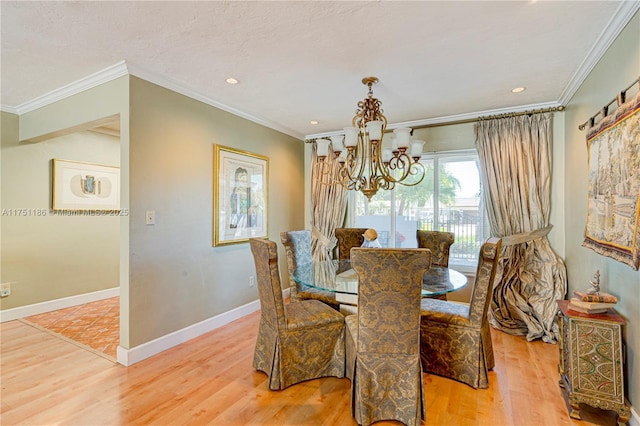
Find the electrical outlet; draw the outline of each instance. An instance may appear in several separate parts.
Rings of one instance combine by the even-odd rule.
[[[0,285],[0,297],[6,297],[10,295],[11,293],[11,283],[5,283]]]
[[[249,287],[254,287],[255,283],[255,277],[253,276],[249,276]]]

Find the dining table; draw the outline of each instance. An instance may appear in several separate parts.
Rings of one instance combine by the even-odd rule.
[[[352,269],[349,258],[342,260],[331,260],[311,262],[300,265],[293,271],[292,277],[298,284],[335,293],[337,302],[357,306],[358,280],[357,273]],[[438,297],[463,288],[467,285],[468,281],[467,277],[454,269],[432,264],[422,277],[422,297]]]

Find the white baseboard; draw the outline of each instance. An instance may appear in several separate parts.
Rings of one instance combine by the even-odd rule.
[[[631,409],[631,418],[629,422],[629,426],[640,426],[640,418],[639,414],[635,411],[633,407]]]
[[[117,362],[125,366],[129,366],[197,337],[201,335],[223,326],[235,320],[252,313],[260,309],[260,302],[257,300],[189,326],[130,349],[118,345],[117,352]]]
[[[114,287],[114,288],[87,293],[68,297],[9,309],[0,311],[0,322],[10,321],[34,315],[66,308],[96,301],[118,296],[120,295],[120,287]]]

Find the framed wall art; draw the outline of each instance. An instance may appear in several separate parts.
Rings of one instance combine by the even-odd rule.
[[[588,130],[587,139],[589,166],[588,199],[584,246],[589,248],[601,255],[612,258],[628,265],[636,271],[640,265],[640,173],[640,93],[630,101],[619,106],[613,115],[606,117]]]
[[[267,237],[268,157],[219,145],[214,145],[214,226],[213,245],[217,246],[247,242],[249,238],[260,237]]]
[[[84,162],[52,159],[52,210],[65,210],[116,211],[120,210],[120,168],[115,166],[102,165]]]

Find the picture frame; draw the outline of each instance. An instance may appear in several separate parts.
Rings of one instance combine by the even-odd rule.
[[[269,159],[265,156],[216,144],[214,148],[214,225],[213,246],[220,246],[247,242],[251,238],[268,237],[268,179]]]
[[[52,159],[52,210],[58,211],[62,210],[111,211],[120,211],[120,168],[116,166],[104,165],[86,162],[57,159]]]

